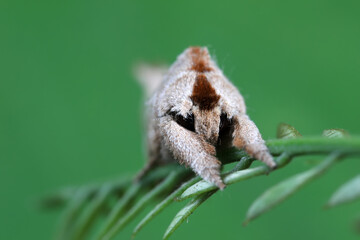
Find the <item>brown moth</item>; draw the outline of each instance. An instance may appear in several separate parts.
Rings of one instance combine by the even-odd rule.
[[[144,85],[150,98],[147,103],[147,132],[148,160],[147,164],[139,176],[140,177],[155,166],[168,163],[175,160],[191,169],[205,180],[214,184],[222,190],[225,186],[220,176],[221,163],[215,156],[217,147],[234,147],[245,150],[251,156],[260,160],[272,168],[277,167],[266,146],[257,127],[246,114],[246,107],[243,98],[237,89],[224,75],[217,65],[211,58],[206,47],[190,47],[183,52],[169,69],[149,67],[144,66],[139,68],[138,76]]]

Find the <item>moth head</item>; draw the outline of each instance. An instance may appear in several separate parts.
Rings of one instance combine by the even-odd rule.
[[[221,111],[219,101],[221,96],[217,94],[215,90],[211,85],[204,74],[198,74],[196,77],[192,93],[190,97],[193,103],[192,112],[194,116],[195,132],[203,137],[207,141],[212,144],[216,144],[219,134],[220,119]]]
[[[185,114],[183,110],[178,112],[183,116],[178,116],[176,119],[179,124],[185,127],[189,130],[191,129],[205,140],[213,145],[217,144],[218,141],[220,128],[222,111],[221,104],[221,96],[217,93],[215,88],[212,85],[208,78],[216,71],[210,60],[210,56],[207,48],[193,47],[186,52],[187,59],[191,62],[191,66],[188,70],[191,74],[190,76],[195,78],[193,84],[191,93],[187,99],[191,104]]]

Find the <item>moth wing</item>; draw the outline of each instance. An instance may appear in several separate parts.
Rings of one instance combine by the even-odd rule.
[[[162,83],[164,76],[167,72],[168,70],[168,66],[166,65],[155,65],[144,63],[140,63],[135,65],[134,70],[134,74],[138,81],[142,86],[144,90],[146,97],[150,97]]]

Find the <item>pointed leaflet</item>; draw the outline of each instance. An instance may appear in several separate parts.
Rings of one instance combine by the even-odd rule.
[[[93,223],[100,212],[105,202],[111,193],[112,189],[110,185],[106,184],[100,188],[95,198],[90,201],[89,205],[88,205],[80,216],[78,221],[74,228],[75,228],[74,233],[74,239],[83,239]]]
[[[340,187],[332,196],[326,206],[328,207],[332,207],[346,203],[351,202],[355,200],[359,200],[360,198],[360,174]]]
[[[286,139],[300,137],[302,136],[294,127],[288,124],[284,123],[280,123],[278,126],[277,131],[277,138],[284,139]]]
[[[257,176],[266,174],[269,170],[266,166],[261,166],[255,168],[238,171],[235,172],[223,177],[223,181],[226,185],[230,185],[234,183],[248,179]],[[218,187],[215,185],[206,181],[202,180],[195,184],[190,187],[183,192],[181,196],[176,199],[177,201],[181,201],[189,198],[198,195],[214,190],[216,190]]]
[[[246,157],[242,157],[240,160],[235,166],[232,170],[227,173],[224,174],[229,174],[237,171],[249,168],[254,160],[254,159],[249,156],[244,156]]]
[[[116,191],[119,190],[123,189],[130,181],[131,177],[126,175],[125,175],[119,180],[113,180],[107,183],[101,184],[93,184],[84,186],[70,187],[64,188],[59,190],[52,194],[50,194],[42,198],[40,202],[41,206],[41,207],[48,208],[54,208],[61,207],[71,201],[79,189],[87,189],[89,198],[88,200],[92,200],[92,197],[96,196],[97,193],[101,187],[105,184],[115,184],[116,186]]]
[[[138,193],[140,191],[141,185],[140,183],[136,183],[132,185],[131,185],[129,189],[128,188],[124,195],[117,203],[113,208],[111,212],[109,217],[107,217],[107,219],[101,230],[98,238],[96,239],[102,239],[102,238],[113,226],[116,222],[124,213],[126,207]]]
[[[180,175],[178,170],[178,172],[174,171],[172,171],[163,181],[154,188],[151,190],[144,196],[126,213],[124,217],[120,218],[113,227],[106,232],[101,239],[107,239],[105,240],[111,239],[123,228],[140,212],[143,208],[157,196],[173,185],[179,175]]]
[[[150,184],[158,181],[168,175],[168,173],[175,169],[183,169],[178,166],[173,164],[158,168],[149,173],[149,175],[145,177],[141,181],[133,183],[126,191],[123,196],[116,204],[112,209],[109,216],[107,218],[105,223],[101,229],[96,239],[102,239],[105,234],[113,227],[120,218],[122,216],[128,211],[127,207],[138,194],[142,188],[146,187]]]
[[[169,226],[166,231],[163,238],[165,240],[169,238],[173,233],[195,210],[198,207],[212,195],[216,190],[214,191],[197,196],[190,201],[184,208],[180,210],[174,218]]]
[[[69,203],[64,213],[64,214],[61,225],[59,234],[56,238],[60,240],[70,239],[74,232],[74,226],[73,226],[77,219],[80,213],[86,204],[88,199],[91,194],[93,190],[92,188],[88,187],[77,189],[73,197]]]
[[[141,221],[135,228],[133,232],[132,237],[134,238],[137,233],[148,223],[166,207],[172,203],[176,197],[180,195],[187,188],[200,180],[200,177],[194,177],[188,181],[183,184],[177,189],[151,210]]]
[[[314,168],[302,173],[296,175],[272,187],[266,191],[257,199],[256,199],[248,210],[245,222],[246,223],[264,213],[277,205],[286,199],[302,187],[307,183],[324,173],[329,167],[339,159],[340,155],[337,153],[333,153],[320,164]]]
[[[116,181],[108,182],[101,185],[92,199],[90,199],[88,205],[79,217],[78,221],[74,225],[74,239],[84,239],[86,234],[90,229],[93,223],[100,214],[104,206],[108,200],[114,193],[118,194],[119,192],[124,190],[126,186],[128,186],[132,179],[128,177],[124,177]]]
[[[223,176],[223,181],[226,185],[230,185],[237,182],[252,178],[256,176],[268,174],[270,169],[266,166],[259,166],[259,167],[248,169],[237,171]],[[208,192],[217,189],[217,188],[214,184],[206,182],[207,181],[202,180],[185,190],[180,197],[176,199],[180,201],[206,192]],[[276,159],[277,164],[278,168],[282,167],[290,161],[288,154],[284,153]]]
[[[53,194],[43,197],[40,201],[40,206],[44,208],[51,209],[59,207],[63,207],[65,204],[69,202],[74,195],[77,189],[78,188],[73,187],[72,188],[68,188],[62,189]]]
[[[333,138],[340,138],[349,136],[349,133],[343,129],[327,129],[325,130],[324,130],[322,134],[324,137]]]

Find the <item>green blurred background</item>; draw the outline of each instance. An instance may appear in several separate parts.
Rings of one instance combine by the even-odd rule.
[[[278,122],[292,123],[303,135],[318,135],[326,128],[343,128],[354,134],[359,134],[360,24],[359,1],[192,1],[188,0],[178,1],[29,1],[1,0],[0,5],[0,194],[0,239],[52,239],[60,212],[43,213],[35,207],[35,201],[43,194],[67,185],[75,185],[114,178],[122,174],[137,172],[143,165],[141,113],[143,101],[142,92],[131,73],[132,65],[139,60],[173,62],[178,54],[191,45],[207,45],[227,76],[238,86],[246,100],[249,114],[259,127],[265,139],[274,138]],[[216,195],[200,208],[189,219],[174,235],[172,239],[291,239],[359,239],[352,228],[353,220],[360,216],[360,204],[356,203],[323,212],[322,206],[336,188],[360,171],[359,159],[349,159],[336,166],[325,176],[303,190],[275,209],[244,228],[240,225],[251,202],[268,187],[292,174],[312,167],[311,159],[295,161],[285,169],[265,177],[261,177],[237,184]],[[176,203],[158,217],[138,235],[138,239],[160,239],[173,216],[184,203]],[[134,222],[116,239],[129,239]]]

